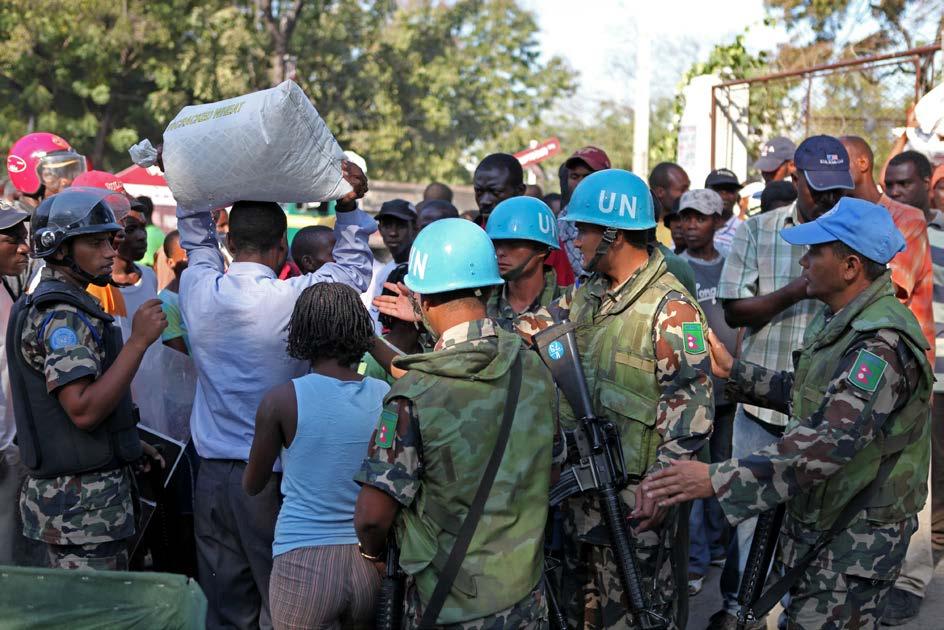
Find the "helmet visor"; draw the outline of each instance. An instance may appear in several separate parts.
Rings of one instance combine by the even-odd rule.
[[[41,206],[48,204],[48,221],[47,226],[51,228],[68,229],[97,226],[110,226],[116,223],[115,214],[126,215],[130,208],[129,202],[123,194],[104,189],[85,187],[74,187],[48,198]]]
[[[70,184],[77,176],[86,171],[86,161],[83,155],[70,151],[63,151],[48,154],[41,159],[38,168],[40,178],[48,193],[54,194]],[[66,180],[63,184],[62,180]]]

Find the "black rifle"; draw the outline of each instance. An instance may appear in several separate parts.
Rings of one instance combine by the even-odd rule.
[[[599,496],[604,521],[610,535],[611,545],[623,590],[627,597],[632,615],[644,630],[654,630],[668,626],[668,620],[649,608],[643,589],[639,568],[636,562],[633,542],[629,535],[619,493],[628,483],[619,431],[616,425],[595,414],[579,356],[572,322],[566,320],[534,335],[533,343],[578,420],[578,428],[574,433],[579,459],[563,471],[560,481],[551,489],[550,498],[551,505],[557,505],[567,497],[591,490]]]
[[[386,556],[386,572],[381,584],[376,607],[376,630],[399,630],[402,623],[405,582],[405,577],[399,566],[399,549],[392,534],[391,534],[388,541]]]
[[[742,630],[756,623],[758,619],[753,607],[762,595],[770,565],[774,554],[785,514],[785,503],[780,505],[759,515],[738,593],[739,612],[737,626],[738,630]]]

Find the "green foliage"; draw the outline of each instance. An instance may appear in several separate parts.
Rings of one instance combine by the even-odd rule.
[[[854,0],[765,0],[765,5],[770,9],[778,9],[782,11],[785,25],[789,28],[794,29],[800,26],[809,26],[817,40],[824,41],[832,41],[840,29],[846,26],[845,15],[851,4],[855,4]]]
[[[651,133],[650,156],[650,163],[654,164],[663,161],[675,161],[677,152],[678,128],[685,105],[683,90],[694,77],[706,74],[716,74],[724,81],[748,78],[769,71],[769,53],[760,50],[756,55],[747,50],[744,41],[746,32],[736,36],[732,42],[716,45],[710,52],[706,62],[695,62],[684,74],[669,108],[669,102],[660,103],[657,107],[651,127],[656,132],[654,137]],[[766,124],[771,119],[777,116],[779,103],[773,102],[758,103],[752,93],[750,112],[752,129]]]
[[[299,17],[283,42],[260,17],[259,0],[123,0],[76,0],[56,4],[55,10],[34,0],[8,0],[0,5],[0,143],[7,146],[31,129],[58,132],[102,168],[117,170],[128,164],[127,147],[140,136],[158,140],[164,127],[185,104],[216,101],[270,86],[274,52],[282,46],[297,61],[297,79],[344,146],[366,155],[372,177],[382,179],[468,181],[462,162],[477,147],[537,121],[544,110],[574,90],[570,72],[559,58],[540,61],[535,18],[511,0],[416,1],[400,5],[394,0],[310,0],[299,3]],[[272,3],[276,23],[284,3]]]

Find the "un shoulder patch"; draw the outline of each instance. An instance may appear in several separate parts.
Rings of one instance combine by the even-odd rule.
[[[683,340],[685,347],[685,352],[689,354],[700,354],[706,352],[706,345],[702,325],[697,322],[687,322],[682,324]]]
[[[76,332],[70,328],[66,327],[60,327],[52,332],[50,335],[49,343],[52,350],[59,350],[66,347],[73,346],[78,344],[78,337]]]
[[[375,445],[380,448],[385,449],[390,449],[393,445],[397,427],[398,417],[397,413],[388,409],[384,409],[379,419],[375,434]]]
[[[883,374],[887,366],[887,362],[881,358],[874,354],[865,350],[860,350],[858,354],[855,362],[847,378],[850,383],[860,389],[869,392],[875,392]]]

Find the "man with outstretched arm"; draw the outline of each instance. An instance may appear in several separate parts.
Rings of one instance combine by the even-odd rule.
[[[663,506],[716,495],[730,523],[735,523],[785,503],[787,512],[780,530],[781,562],[790,581],[782,583],[790,595],[784,613],[788,628],[877,627],[917,522],[917,515],[926,500],[929,451],[927,411],[933,378],[925,353],[927,343],[913,314],[897,300],[886,264],[905,247],[904,239],[886,212],[864,200],[843,197],[833,209],[815,221],[780,231],[787,242],[811,247],[801,260],[809,296],[826,304],[810,325],[801,351],[794,354],[794,371],[777,371],[733,358],[714,337],[709,337],[714,374],[727,380],[728,391],[737,399],[791,414],[781,439],[749,455],[709,465],[698,462],[677,462],[643,482],[643,493]]]

